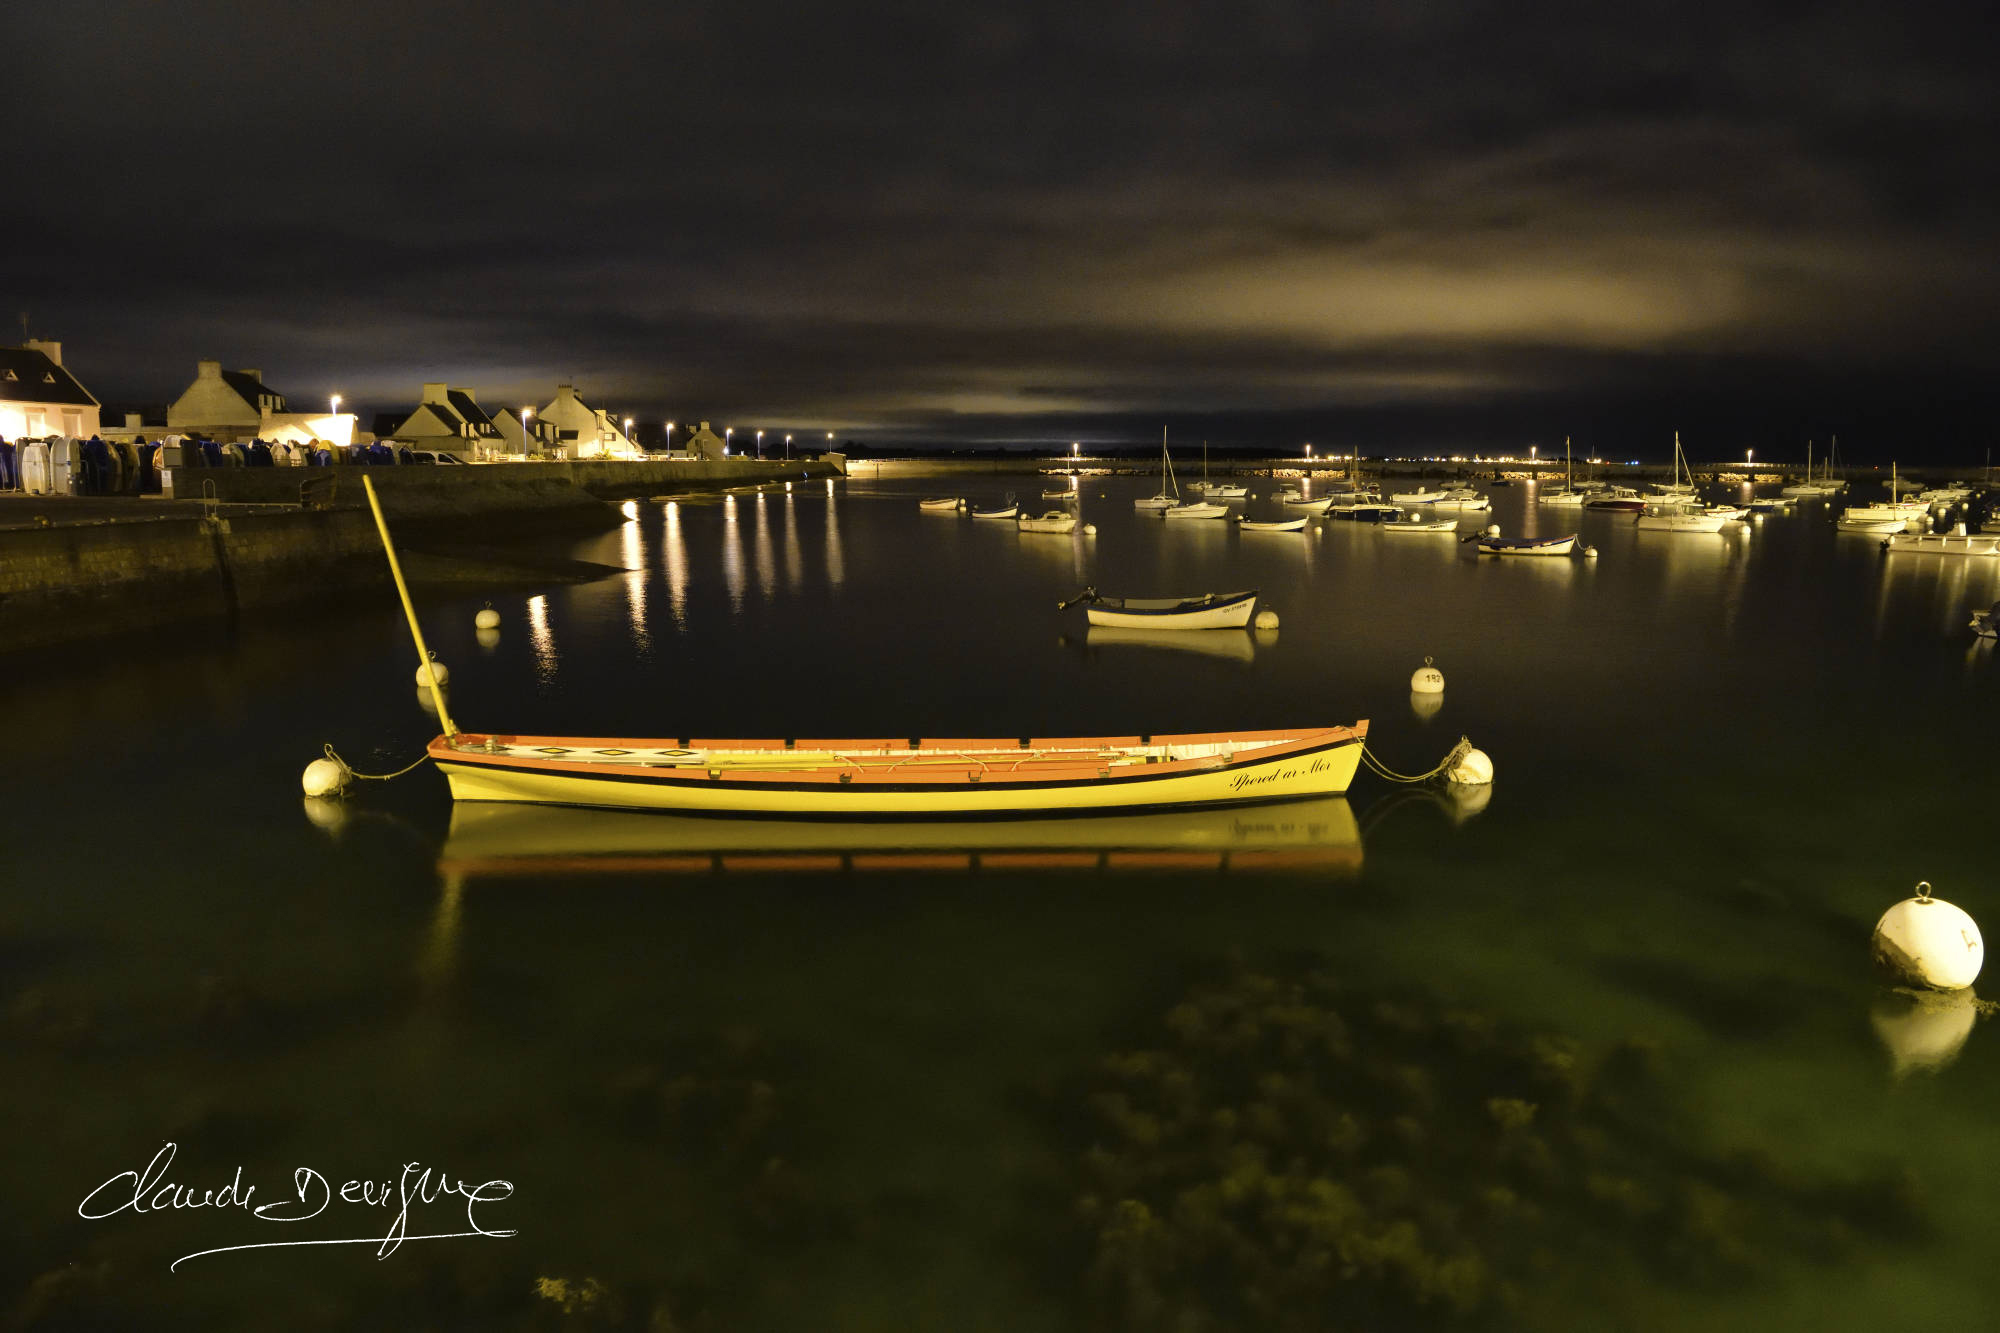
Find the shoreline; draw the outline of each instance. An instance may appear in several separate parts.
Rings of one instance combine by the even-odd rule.
[[[591,535],[623,524],[617,503],[672,492],[697,492],[841,475],[839,461],[760,462],[734,459],[708,463],[500,464],[437,468],[376,467],[179,469],[174,481],[208,482],[209,497],[0,495],[0,654],[197,622],[228,624],[269,610],[381,590],[389,585],[388,569],[360,481],[363,472],[373,480],[401,549],[407,549],[418,586],[472,587],[575,582],[619,571],[509,549],[517,539]],[[304,508],[299,485],[308,478],[332,479],[323,507]]]

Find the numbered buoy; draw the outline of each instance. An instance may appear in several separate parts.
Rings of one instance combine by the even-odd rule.
[[[1410,687],[1413,693],[1424,694],[1433,694],[1442,692],[1446,686],[1442,672],[1435,668],[1431,657],[1426,656],[1423,665],[1411,676]]]
[[[1902,984],[1938,990],[1957,990],[1972,985],[1983,963],[1983,942],[1977,925],[1967,913],[1951,903],[1931,897],[1929,882],[1920,882],[1915,896],[1893,905],[1877,923],[1872,937],[1873,955],[1878,966]]]
[[[1486,785],[1493,781],[1494,767],[1490,758],[1481,750],[1474,748],[1468,750],[1446,775],[1451,783],[1475,786]]]
[[[339,795],[353,778],[351,772],[340,760],[330,757],[325,757],[309,762],[302,775],[302,792],[307,797],[321,798]]]
[[[1279,628],[1280,621],[1276,611],[1266,609],[1258,612],[1254,619],[1254,627],[1259,630],[1275,630]]]
[[[432,660],[420,666],[415,674],[415,682],[421,688],[426,687],[433,683],[441,687],[447,684],[449,677],[448,667],[432,658]]]
[[[501,621],[500,614],[490,606],[479,611],[475,617],[475,627],[480,630],[494,630],[499,628]]]

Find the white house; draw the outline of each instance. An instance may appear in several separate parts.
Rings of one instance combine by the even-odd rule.
[[[686,452],[690,457],[706,461],[711,461],[725,457],[726,441],[712,432],[709,421],[700,421],[698,429],[687,439]]]
[[[0,439],[37,438],[53,435],[88,437],[99,432],[101,404],[62,366],[60,342],[31,339],[20,347],[0,347]]]
[[[220,439],[255,438],[268,415],[288,416],[285,397],[262,383],[260,370],[223,371],[219,361],[199,361],[197,378],[167,410],[167,428],[176,433],[203,433]]]
[[[422,400],[404,419],[393,435],[394,440],[436,448],[449,448],[475,455],[481,452],[521,452],[508,443],[506,432],[477,403],[472,390],[453,388],[437,382],[423,384]]]
[[[571,458],[638,458],[643,456],[604,409],[592,409],[578,397],[572,385],[561,385],[558,389],[556,398],[537,412],[537,427],[552,444],[566,447]]]

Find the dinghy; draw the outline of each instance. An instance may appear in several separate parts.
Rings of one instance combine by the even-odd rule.
[[[947,511],[957,511],[965,507],[965,501],[960,497],[933,497],[921,499],[919,503],[921,510],[938,512]]]
[[[1059,605],[1059,611],[1084,604],[1089,624],[1133,628],[1186,630],[1240,629],[1249,623],[1257,596],[1257,591],[1202,595],[1184,598],[1143,599],[1103,596],[1088,586],[1079,596]]]
[[[1519,538],[1506,538],[1493,533],[1481,533],[1476,539],[1478,553],[1502,556],[1568,556],[1572,554],[1577,538],[1576,534],[1551,537]]]
[[[998,519],[1013,520],[1019,517],[1019,505],[1010,498],[1005,507],[989,510],[974,509],[970,511],[970,516],[975,519]]]
[[[1435,534],[1442,533],[1456,533],[1458,524],[1456,519],[1429,519],[1413,510],[1406,512],[1402,521],[1380,524],[1381,530],[1386,532]]]
[[[1303,517],[1284,520],[1256,520],[1240,516],[1237,521],[1241,532],[1299,532],[1306,529],[1309,520]]]

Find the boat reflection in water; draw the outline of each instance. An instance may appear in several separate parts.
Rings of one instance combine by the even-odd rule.
[[[1085,642],[1088,649],[1136,647],[1184,652],[1248,664],[1254,659],[1257,643],[1252,634],[1239,629],[1195,630],[1190,631],[1098,626],[1092,625],[1086,629]],[[1265,631],[1274,642],[1276,631]]]
[[[1323,798],[1272,805],[1066,819],[882,823],[709,819],[634,812],[487,802],[457,802],[437,867],[448,882],[507,876],[916,871],[934,873],[1008,871],[1274,873],[1355,874],[1363,863],[1360,830],[1346,798]]]

